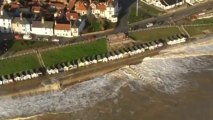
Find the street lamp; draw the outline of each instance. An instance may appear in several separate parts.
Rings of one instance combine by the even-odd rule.
[[[137,0],[136,7],[136,16],[138,16],[138,0]]]

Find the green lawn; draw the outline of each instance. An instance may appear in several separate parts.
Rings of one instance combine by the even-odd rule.
[[[185,28],[188,32],[190,35],[190,36],[194,36],[207,33],[213,33],[213,25],[208,25],[210,26],[186,26]]]
[[[132,8],[131,6],[129,17],[128,19],[129,23],[133,23],[139,21],[152,17],[153,16],[151,16],[142,10],[140,9],[138,9],[138,16],[136,16],[136,8],[134,5]]]
[[[137,32],[130,33],[129,36],[130,37],[135,40],[140,40],[138,41],[144,42],[156,40],[161,38],[163,39],[174,35],[179,34],[181,33],[177,27],[172,27],[170,28],[164,28],[154,29],[148,30]]]
[[[66,47],[53,50],[44,52],[41,54],[43,59],[46,66],[49,66],[58,63],[67,62],[65,61],[73,60],[84,57],[89,56],[95,55],[97,54],[101,54],[107,52],[107,48],[106,41],[105,39],[101,39],[94,42],[83,44],[75,45]]]
[[[35,41],[20,41],[10,40],[9,43],[9,52],[15,52],[24,50],[31,49],[46,47],[54,44],[55,43],[43,42],[37,41],[39,42]]]
[[[143,9],[151,14],[155,15],[156,16],[160,14],[161,13],[163,12],[150,5],[148,5],[142,2],[140,2],[140,5]]]
[[[192,24],[213,24],[213,18],[209,18],[205,19],[202,19],[193,21]]]
[[[31,55],[26,55],[18,57],[6,59],[4,60],[0,60],[0,75],[4,75],[18,72],[31,69],[34,68],[40,67],[39,63],[35,54],[29,54]]]

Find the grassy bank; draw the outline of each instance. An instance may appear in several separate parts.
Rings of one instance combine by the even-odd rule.
[[[194,36],[207,33],[213,33],[213,25],[208,25],[210,26],[186,26],[185,28],[188,32],[190,35],[190,36]]]
[[[161,28],[155,29],[145,30],[143,31],[130,33],[129,36],[130,37],[135,40],[137,40],[143,42],[151,41],[156,40],[161,38],[163,39],[174,35],[179,34],[181,33],[177,27],[171,27],[169,28]]]
[[[106,40],[105,39],[101,39],[90,43],[75,45],[62,48],[60,48],[53,50],[44,52],[41,54],[43,59],[46,66],[49,66],[54,64],[68,61],[80,58],[87,56],[92,56],[92,55],[105,53],[107,50]]]
[[[205,19],[199,19],[192,22],[192,24],[213,24],[213,18],[209,18]]]
[[[136,16],[136,7],[134,6],[135,7],[131,7],[129,17],[128,19],[129,23],[133,23],[139,21],[152,17],[152,16],[143,11],[140,7],[138,10],[138,16]]]
[[[156,16],[160,14],[161,13],[163,12],[157,9],[153,6],[145,4],[144,2],[140,2],[140,4],[139,5],[146,11],[151,14],[155,15]]]
[[[40,67],[39,63],[35,54],[29,54],[31,55],[26,55],[18,57],[11,58],[3,60],[0,60],[0,75],[9,74],[22,71],[25,70],[31,69],[34,68]]]
[[[9,52],[15,52],[24,50],[35,49],[41,48],[49,46],[54,45],[54,43],[47,42],[33,41],[20,41],[10,40],[9,42],[8,40],[9,50],[8,48]]]

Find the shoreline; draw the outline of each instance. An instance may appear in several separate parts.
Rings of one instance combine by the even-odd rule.
[[[128,65],[134,65],[139,63],[142,62],[145,57],[151,57],[155,55],[158,55],[161,50],[164,50],[168,48],[177,47],[181,45],[184,45],[198,40],[203,38],[198,38],[200,39],[190,39],[185,43],[179,44],[172,46],[167,46],[167,45],[161,48],[159,48],[155,50],[149,51],[129,57],[116,60],[105,63],[100,63],[87,66],[83,67],[73,70],[55,75],[47,75],[40,78],[33,79],[14,83],[2,86],[0,86],[0,98],[5,98],[10,97],[10,98],[26,96],[33,95],[42,94],[42,93],[60,90],[66,89],[65,88],[78,83],[89,80],[96,77],[106,74],[113,71],[118,70],[118,69]]]
[[[9,98],[7,97],[13,98],[17,97],[33,95],[40,94],[57,90],[61,90],[72,85],[85,81],[89,80],[96,77],[103,75],[116,70],[127,65],[135,64],[139,63],[146,57],[150,57],[158,54],[160,50],[165,49],[165,47],[151,51],[148,51],[142,54],[135,55],[130,57],[124,58],[118,60],[112,61],[105,63],[99,63],[97,64],[84,67],[74,70],[62,73],[55,75],[49,75],[34,79],[18,82],[2,86],[0,86],[0,98]]]

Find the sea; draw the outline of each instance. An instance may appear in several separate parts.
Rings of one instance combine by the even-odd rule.
[[[91,79],[91,80],[76,84],[62,90],[37,95],[14,98],[8,98],[0,99],[0,119],[3,120],[7,119],[16,120],[213,120],[213,35],[209,35],[193,42],[187,44],[175,46],[165,50],[160,51],[160,54],[152,57],[146,57],[140,64],[126,66],[110,73]]]

